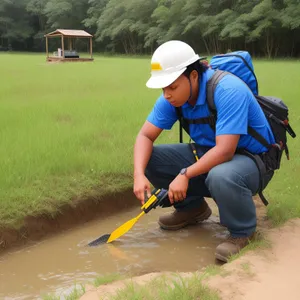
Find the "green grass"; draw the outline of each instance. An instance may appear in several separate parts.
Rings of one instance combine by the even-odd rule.
[[[221,273],[222,271],[221,267],[217,265],[211,265],[213,264],[206,266],[202,274],[202,278],[207,278]]]
[[[111,283],[118,280],[124,279],[124,277],[119,274],[111,274],[104,276],[100,276],[95,279],[93,283],[95,287],[99,287],[99,286]]]
[[[65,300],[76,300],[80,298],[85,292],[85,288],[83,287],[79,288],[75,288],[70,294],[65,296]]]
[[[272,95],[281,98],[288,105],[290,122],[294,130],[298,136],[293,140],[288,134],[288,142],[290,153],[290,161],[287,161],[285,154],[282,159],[281,169],[275,173],[276,174],[267,188],[265,193],[269,200],[270,204],[266,213],[274,225],[279,225],[291,218],[300,217],[300,204],[298,198],[300,190],[299,176],[300,170],[300,102],[297,100],[300,93],[300,86],[298,83],[300,79],[300,61],[290,60],[282,61],[260,61],[255,64],[256,70],[260,84],[260,94],[265,95]]]
[[[161,91],[146,89],[145,83],[149,75],[149,58],[103,57],[97,56],[93,63],[46,64],[44,54],[1,54],[0,59],[2,79],[0,83],[0,200],[0,225],[20,225],[25,215],[44,212],[54,215],[62,204],[72,202],[74,198],[81,198],[92,193],[102,194],[121,190],[132,186],[133,156],[133,147],[136,135]],[[294,60],[278,61],[255,61],[256,72],[260,83],[261,94],[281,96],[291,109],[290,116],[291,122],[296,132],[300,132],[300,105],[298,101],[300,73],[300,63]],[[290,218],[300,216],[300,206],[297,196],[299,191],[300,149],[299,139],[290,140],[291,162],[286,162],[284,158],[282,168],[275,177],[266,192],[271,204],[268,209],[268,215],[276,225]],[[163,134],[158,142],[178,142],[177,125],[173,131]]]
[[[132,185],[132,155],[135,138],[157,95],[158,91],[147,91],[145,84],[149,71],[148,60],[128,58],[96,58],[95,63],[46,64],[44,55],[0,54],[1,73],[5,74],[0,83],[0,136],[1,140],[0,153],[0,197],[1,201],[0,212],[0,225],[13,224],[22,220],[25,215],[43,212],[54,214],[63,203],[70,202],[72,198],[91,193],[95,188],[98,194],[121,190]]]
[[[220,266],[218,265],[211,265],[213,264],[209,265],[202,271],[200,276],[201,280],[209,278],[216,275],[221,275],[219,276],[225,277],[229,275],[231,273]]]
[[[192,300],[196,299],[207,300],[218,300],[220,299],[216,291],[209,289],[206,285],[202,283],[201,278],[199,274],[195,273],[189,278],[183,278],[179,275],[175,275],[172,280],[170,277],[167,278],[163,276],[156,278],[149,283],[143,286],[130,282],[125,288],[118,291],[116,295],[111,297],[110,299],[115,300],[125,300],[129,299],[134,300]]]
[[[255,274],[252,269],[251,266],[252,265],[248,262],[244,263],[242,263],[241,266],[242,269],[248,276],[253,277],[255,276]]]
[[[229,258],[228,262],[232,262],[232,261],[237,259],[242,256],[247,252],[253,250],[262,249],[266,249],[271,248],[271,244],[269,240],[268,240],[262,235],[259,236],[259,237],[249,242],[249,244],[238,253],[233,255]]]
[[[46,300],[58,300],[62,299],[67,300],[78,300],[81,296],[85,294],[86,291],[84,286],[80,285],[82,286],[78,287],[75,284],[75,287],[71,289],[70,293],[67,294],[65,293],[62,295],[49,294],[42,297],[44,298],[41,299]]]

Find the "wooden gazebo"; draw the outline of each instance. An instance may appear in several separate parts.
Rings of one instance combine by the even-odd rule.
[[[74,30],[62,29],[58,29],[52,32],[45,35],[46,39],[46,49],[47,61],[51,62],[56,61],[56,62],[61,61],[93,61],[93,57],[92,53],[93,47],[92,40],[93,36],[87,32],[83,30]],[[89,50],[90,58],[81,58],[78,52],[74,48],[74,40],[77,38],[82,38],[89,39]],[[61,37],[61,48],[58,48],[50,57],[49,52],[49,39],[55,37]],[[66,41],[68,45],[67,49],[65,45]]]

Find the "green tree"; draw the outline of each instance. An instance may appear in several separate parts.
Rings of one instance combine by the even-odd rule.
[[[1,43],[7,45],[22,44],[25,49],[27,48],[27,39],[33,35],[33,29],[30,25],[30,18],[26,11],[26,7],[27,1],[17,0],[1,0],[0,5],[0,23]]]
[[[26,10],[34,16],[36,16],[38,20],[38,29],[43,32],[44,32],[47,20],[45,15],[44,13],[45,7],[48,1],[49,0],[29,0],[27,4]]]
[[[109,0],[89,0],[88,3],[87,17],[83,21],[83,25],[84,23],[85,27],[93,29],[93,32],[96,32],[97,28],[97,24],[98,20],[102,14],[104,9],[107,4]]]
[[[103,42],[107,41],[107,50],[116,51],[121,48],[126,53],[141,53],[143,50],[144,37],[146,29],[150,20],[149,16],[150,16],[155,6],[155,0],[144,0],[142,6],[139,0],[126,1],[122,2],[118,0],[110,0],[106,6],[97,22],[97,31],[96,33],[97,41]]]
[[[65,29],[84,29],[83,21],[86,19],[88,7],[88,0],[51,0],[47,2],[45,7],[44,12],[47,18],[47,22],[48,26],[52,29],[58,29],[56,28]]]
[[[47,4],[48,0],[29,0],[27,4],[26,9],[29,14],[31,17],[32,21],[32,25],[31,25],[34,31],[34,37],[33,35],[34,43],[34,48],[39,49],[43,49],[44,47],[44,35],[46,32],[48,28],[47,27],[47,18],[44,12],[46,4]]]
[[[184,13],[182,13],[182,7],[186,4],[186,0],[162,0],[157,3],[157,7],[152,12],[150,25],[147,29],[147,34],[145,38],[145,47],[149,47],[153,48],[154,45],[160,44],[168,40],[175,39],[180,39],[184,40],[185,38],[183,31],[184,31],[184,26],[181,21],[184,17]]]
[[[263,0],[253,8],[253,9],[249,14],[245,16],[247,24],[249,25],[249,31],[247,37],[247,41],[265,41],[262,43],[264,50],[264,54],[270,57],[277,54],[279,49],[278,45],[278,34],[282,28],[281,23],[280,7],[281,1]]]
[[[299,19],[300,13],[300,1],[298,0],[284,0],[285,8],[281,11],[281,15],[280,13],[283,28],[286,28],[287,30],[285,37],[287,38],[286,41],[285,45],[289,45],[286,47],[288,48],[287,55],[295,56],[297,49],[299,49],[300,45],[300,17]]]
[[[198,41],[201,41],[205,48],[205,53],[215,53],[220,51],[219,35],[221,30],[220,20],[218,18],[218,14],[222,11],[220,3],[216,3],[219,1],[197,0],[189,0],[183,8],[183,11],[186,17],[183,21],[184,29],[184,33],[189,33],[196,37]],[[200,48],[203,49],[203,47]]]

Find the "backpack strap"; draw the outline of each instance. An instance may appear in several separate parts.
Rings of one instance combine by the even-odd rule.
[[[214,93],[217,86],[217,85],[223,77],[229,74],[236,77],[238,77],[233,74],[225,71],[217,70],[215,72],[207,84],[207,99],[208,105],[212,113],[216,115],[216,109],[214,101]],[[264,146],[269,149],[272,147],[263,136],[254,129],[252,127],[248,126],[248,132],[250,135]]]
[[[212,115],[207,117],[195,119],[188,119],[184,118],[182,112],[182,108],[180,107],[175,107],[176,113],[178,117],[179,123],[179,137],[180,143],[183,143],[183,133],[182,129],[184,129],[188,135],[190,135],[189,128],[189,124],[209,124],[214,131],[215,131],[216,119],[216,110],[214,102],[214,95],[215,87],[216,89],[218,83],[222,78],[228,74],[232,74],[224,71],[216,70],[212,76],[208,81],[206,87],[207,99],[209,110],[211,111]]]
[[[229,74],[232,75],[231,73],[225,71],[217,70],[216,70],[212,76],[208,81],[206,87],[206,97],[208,104],[209,108],[214,115],[216,114],[216,109],[214,101],[214,93],[218,83],[220,82],[223,77]]]
[[[182,129],[184,129],[189,136],[190,134],[189,129],[189,125],[192,124],[208,124],[215,132],[216,119],[215,115],[211,115],[207,117],[204,117],[196,119],[188,119],[183,117],[182,111],[181,107],[176,107],[176,113],[178,117],[179,123],[179,137],[180,143],[183,143],[183,134]]]
[[[273,146],[271,145],[270,145],[264,137],[254,129],[252,127],[248,126],[248,133],[255,139],[264,146],[268,149],[269,149]]]
[[[179,137],[180,143],[183,143],[183,133],[182,129],[184,129],[188,135],[190,134],[189,131],[189,123],[187,123],[186,119],[183,118],[182,109],[181,107],[175,107],[176,113],[178,117],[179,123]]]
[[[267,200],[263,194],[263,190],[265,186],[265,175],[267,172],[266,167],[263,161],[260,157],[259,155],[253,154],[248,151],[244,149],[238,149],[236,152],[236,153],[241,154],[247,156],[253,160],[257,167],[259,171],[259,185],[257,193],[264,204],[266,206],[269,204]]]

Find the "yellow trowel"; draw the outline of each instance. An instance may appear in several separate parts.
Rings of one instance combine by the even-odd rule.
[[[141,208],[142,212],[136,217],[130,220],[123,224],[115,230],[110,234],[106,234],[92,241],[87,245],[90,246],[97,246],[104,243],[110,243],[123,235],[128,232],[143,215],[148,213],[151,209],[155,208],[158,206],[162,206],[164,202],[163,200],[165,199],[168,194],[168,191],[164,189],[154,189],[151,194],[150,199],[146,199],[145,203]]]

